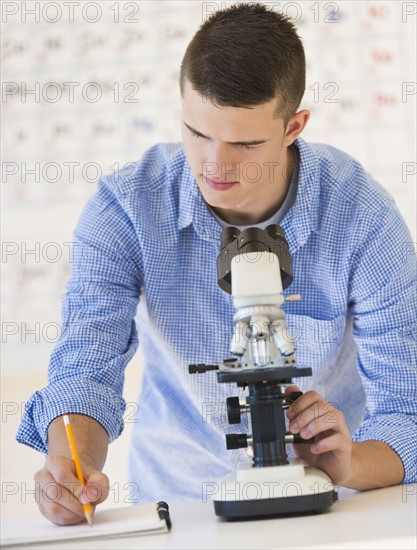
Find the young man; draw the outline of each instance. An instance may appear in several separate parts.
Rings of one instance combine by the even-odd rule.
[[[61,416],[65,412],[73,412],[76,437],[88,486],[97,489],[86,493],[96,505],[108,495],[108,479],[102,472],[109,442],[122,433],[124,406],[122,394],[124,368],[138,348],[138,336],[134,320],[138,304],[139,340],[146,360],[130,458],[131,480],[138,484],[140,500],[201,498],[203,484],[234,470],[246,452],[225,450],[226,421],[221,406],[237,389],[218,384],[214,375],[188,375],[188,364],[196,362],[215,363],[228,356],[234,313],[232,298],[217,286],[216,261],[223,226],[282,225],[292,254],[294,281],[288,291],[301,294],[302,302],[285,304],[286,319],[296,342],[298,367],[311,367],[314,375],[298,384],[306,392],[288,412],[289,429],[305,438],[315,437],[315,443],[296,450],[307,462],[325,470],[334,482],[358,490],[416,481],[415,440],[416,418],[416,258],[401,255],[401,245],[412,240],[391,198],[353,158],[327,145],[308,145],[300,136],[308,121],[310,112],[298,109],[305,87],[305,59],[302,45],[290,20],[258,4],[241,4],[216,13],[202,25],[186,50],[181,69],[182,121],[183,144],[158,145],[150,149],[137,164],[135,173],[114,173],[102,179],[95,195],[87,204],[75,232],[74,262],[63,306],[63,334],[51,357],[48,386],[30,397],[17,439],[48,454],[44,467],[36,476],[40,512],[56,523],[67,524],[83,521],[81,501],[73,498],[72,488],[81,499],[82,489],[75,478]],[[41,491],[49,482],[61,485],[60,502],[49,503]]]

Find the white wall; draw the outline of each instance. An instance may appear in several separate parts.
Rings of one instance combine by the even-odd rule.
[[[19,479],[19,455],[28,472],[31,452],[12,442],[22,400],[45,382],[45,372],[52,347],[60,332],[60,298],[65,288],[70,258],[71,235],[81,209],[95,188],[98,176],[137,159],[149,145],[159,141],[179,140],[179,96],[177,86],[178,69],[186,45],[208,13],[231,2],[159,1],[128,2],[2,2],[2,63],[3,75],[2,132],[3,138],[2,209],[2,370],[8,381],[7,394],[3,394],[3,426],[11,440],[6,454],[8,478]],[[416,178],[408,173],[415,172],[416,26],[415,3],[398,1],[292,2],[265,2],[295,18],[305,45],[308,61],[308,83],[303,105],[313,112],[304,138],[333,144],[356,156],[394,196],[416,242]],[[11,415],[12,403],[17,403],[18,413]],[[116,467],[113,476],[121,475]]]

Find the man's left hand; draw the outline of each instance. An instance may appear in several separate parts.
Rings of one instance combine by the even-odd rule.
[[[298,434],[304,439],[315,439],[313,444],[294,444],[295,453],[309,465],[318,467],[326,473],[335,484],[341,484],[352,475],[352,440],[342,412],[334,405],[328,402],[315,391],[309,391],[302,395],[289,407],[287,414],[289,421],[289,431],[293,434]],[[285,393],[287,399],[292,391],[300,391],[297,386],[288,386]]]

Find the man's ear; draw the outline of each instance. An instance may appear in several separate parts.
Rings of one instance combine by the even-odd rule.
[[[287,125],[284,137],[284,146],[290,146],[295,140],[303,131],[306,126],[308,121],[310,117],[310,113],[307,109],[303,109],[293,114],[290,118]]]

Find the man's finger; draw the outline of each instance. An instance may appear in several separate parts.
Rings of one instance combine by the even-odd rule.
[[[35,474],[35,496],[38,506],[46,512],[44,515],[56,523],[56,519],[74,517],[74,523],[77,517],[81,519],[84,515],[83,509],[79,500],[74,495],[68,486],[62,485],[56,481],[47,469],[44,468]]]
[[[335,433],[318,441],[311,445],[310,450],[313,454],[321,454],[326,453],[332,451],[343,451],[345,444],[345,439],[342,433]]]
[[[109,493],[109,480],[107,476],[101,472],[94,470],[89,476],[86,481],[86,483],[82,490],[81,498],[83,502],[88,502],[98,504],[104,501],[107,497]]]
[[[49,456],[45,466],[55,481],[60,485],[64,487],[78,500],[79,500],[83,490],[83,486],[79,481],[76,475],[73,461],[68,458],[60,456]]]
[[[85,520],[85,516],[76,514],[64,507],[59,504],[52,504],[44,505],[43,503],[39,503],[38,507],[43,516],[57,525],[75,525],[81,523]]]
[[[292,392],[296,392],[300,391],[300,388],[296,385],[290,385],[285,388],[285,399],[288,400]]]
[[[322,430],[336,429],[342,425],[343,419],[343,415],[334,405],[325,401],[313,403],[314,405],[301,411],[298,415],[291,420],[289,424],[289,430],[293,433],[298,433],[308,428],[311,434],[315,434]],[[323,424],[325,425],[322,429],[318,430],[318,426]]]
[[[328,403],[321,395],[314,391],[310,390],[298,398],[289,408],[287,412],[287,415],[290,421],[294,420],[298,417],[302,418],[305,414],[309,422],[312,418],[321,416],[329,411],[331,407],[333,411],[338,410],[334,405]]]
[[[299,428],[299,432],[300,436],[304,439],[308,439],[313,437],[324,432],[335,432],[343,430],[344,426],[343,417],[342,413],[339,413],[335,416],[333,412],[330,412],[314,419]],[[293,425],[290,429],[294,429],[294,422]]]

